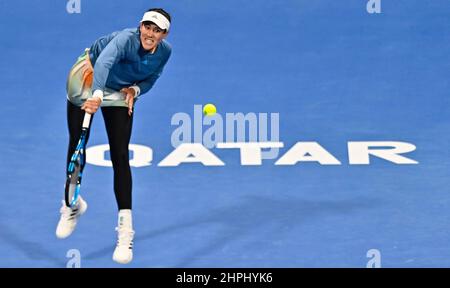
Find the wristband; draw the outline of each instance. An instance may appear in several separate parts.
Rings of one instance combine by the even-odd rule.
[[[103,91],[101,90],[95,90],[92,97],[93,98],[95,97],[100,98],[101,101],[103,101]]]
[[[140,90],[139,86],[135,85],[128,87],[131,88],[135,91],[135,96],[133,97],[138,97],[140,94]]]

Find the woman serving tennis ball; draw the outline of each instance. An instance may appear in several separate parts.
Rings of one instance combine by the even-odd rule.
[[[133,246],[134,230],[132,224],[132,179],[129,161],[129,152],[128,147],[131,135],[133,119],[133,107],[139,96],[149,91],[160,76],[171,54],[171,46],[165,39],[168,34],[171,18],[169,13],[159,8],[147,10],[143,16],[138,28],[127,29],[112,33],[97,40],[80,56],[70,72],[67,84],[67,114],[69,133],[69,142],[67,166],[76,147],[81,131],[83,118],[85,113],[93,114],[101,107],[110,146],[110,152],[114,173],[114,190],[118,208],[117,244],[113,254],[113,259],[119,263],[129,263],[133,257]],[[64,200],[60,211],[61,215],[56,231],[56,237],[61,238],[66,238],[74,231],[78,218],[87,210],[87,204],[80,196],[74,207],[67,207]]]

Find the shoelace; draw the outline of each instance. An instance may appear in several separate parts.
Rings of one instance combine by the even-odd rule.
[[[128,246],[132,246],[133,242],[133,239],[135,232],[129,228],[117,227],[115,229],[118,233],[118,237],[117,246],[124,246],[122,245]]]

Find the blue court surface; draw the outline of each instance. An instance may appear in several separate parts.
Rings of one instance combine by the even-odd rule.
[[[67,267],[79,252],[80,267],[450,267],[450,103],[449,99],[450,45],[450,1],[382,0],[368,7],[368,0],[211,1],[207,0],[151,1],[81,0],[79,6],[60,0],[18,1],[0,1],[2,41],[0,45],[2,101],[0,148],[1,199],[0,204],[0,267]],[[172,14],[172,28],[167,40],[172,44],[173,53],[161,77],[150,92],[142,96],[136,105],[132,139],[133,149],[133,217],[136,233],[133,263],[123,266],[111,260],[116,238],[117,208],[113,191],[113,173],[107,151],[100,148],[108,143],[101,112],[94,116],[81,193],[90,206],[70,238],[60,241],[55,235],[65,180],[65,161],[68,138],[66,119],[66,77],[77,57],[99,37],[124,28],[137,27],[144,11],[154,7],[163,7]],[[279,150],[259,157],[258,149],[218,148],[233,142],[282,144]],[[219,111],[215,116],[203,117],[200,106],[213,102]],[[174,145],[177,139],[198,145]]]

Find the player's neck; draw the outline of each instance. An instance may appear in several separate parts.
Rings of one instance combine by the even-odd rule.
[[[139,54],[141,55],[150,54],[154,54],[156,51],[158,47],[158,45],[157,45],[150,50],[144,49],[144,48],[141,43],[140,50]]]

